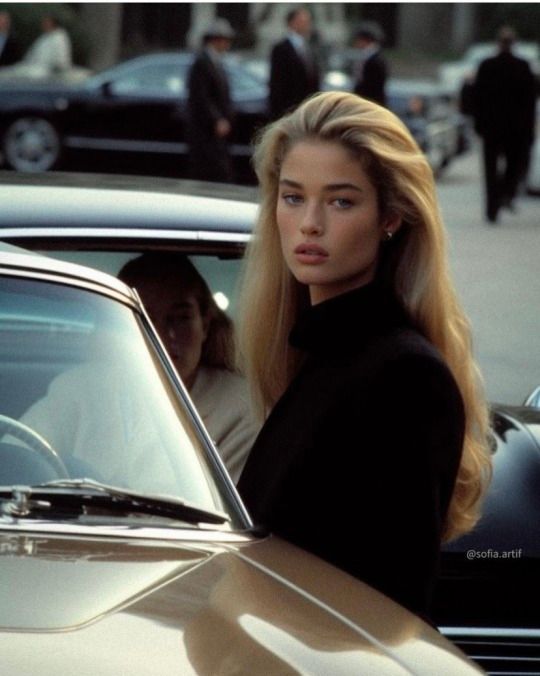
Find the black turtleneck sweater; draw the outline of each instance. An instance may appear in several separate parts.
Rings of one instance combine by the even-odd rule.
[[[273,409],[256,440],[237,487],[255,522],[264,526],[277,535],[317,555],[375,587],[417,613],[427,616],[432,588],[436,578],[442,527],[454,486],[463,444],[464,414],[462,400],[455,381],[438,352],[412,325],[393,295],[377,284],[369,284],[314,306],[307,311],[291,332],[290,343],[307,354],[302,368]]]

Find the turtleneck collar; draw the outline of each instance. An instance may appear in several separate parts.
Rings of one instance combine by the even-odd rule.
[[[352,290],[308,308],[303,312],[290,333],[289,342],[294,347],[308,352],[326,350],[331,347],[346,349],[351,346],[357,347],[372,338],[393,328],[412,326],[404,310],[390,290],[378,282],[373,282],[359,288]]]

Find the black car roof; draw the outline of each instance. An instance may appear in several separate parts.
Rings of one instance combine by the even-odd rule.
[[[0,172],[0,237],[9,230],[24,228],[88,228],[125,227],[146,229],[197,230],[250,234],[256,213],[257,189],[243,186],[212,184],[191,181],[146,177],[52,172],[38,175]]]

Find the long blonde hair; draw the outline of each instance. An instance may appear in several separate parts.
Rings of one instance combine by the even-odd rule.
[[[480,377],[472,356],[470,327],[457,299],[448,269],[445,232],[437,201],[433,174],[425,157],[403,123],[392,112],[348,92],[326,92],[308,99],[294,111],[264,129],[256,144],[254,162],[261,189],[261,203],[254,236],[248,250],[241,292],[241,313],[239,325],[239,343],[243,368],[250,382],[258,411],[264,417],[279,398],[299,368],[303,357],[288,344],[288,336],[301,308],[309,303],[307,290],[292,277],[283,259],[276,221],[276,209],[280,168],[286,154],[294,143],[307,138],[337,142],[355,153],[377,190],[381,215],[400,214],[402,225],[378,271],[391,285],[414,324],[441,353],[456,380],[464,401],[466,416],[464,447],[456,485],[447,516],[444,539],[451,539],[470,530],[478,519],[480,500],[489,480],[491,465],[488,445],[489,423]]]

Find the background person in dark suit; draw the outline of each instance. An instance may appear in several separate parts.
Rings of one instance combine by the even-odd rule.
[[[11,29],[11,20],[9,12],[4,11],[0,11],[0,66],[7,66],[16,63],[21,57],[21,51]]]
[[[359,95],[381,105],[386,106],[385,86],[388,74],[387,64],[381,52],[381,44],[384,38],[383,33],[378,24],[371,22],[366,22],[357,29],[353,43],[355,48],[359,50],[359,59],[356,65],[354,76],[355,77],[354,92]]]
[[[272,119],[277,119],[285,113],[296,106],[308,96],[319,90],[319,70],[316,58],[309,44],[309,39],[312,29],[312,21],[310,12],[304,8],[297,8],[289,12],[286,19],[288,34],[284,39],[274,45],[271,54],[269,93],[270,115]]]
[[[536,92],[536,83],[528,63],[512,53],[512,46],[515,40],[515,33],[511,28],[505,27],[498,32],[499,53],[495,56],[484,60],[479,67],[473,89],[473,113],[476,131],[483,138],[483,150],[486,203],[486,217],[489,222],[496,222],[500,207],[512,208],[520,181],[526,174],[530,152],[534,139]]]
[[[233,178],[232,166],[227,143],[232,131],[233,112],[227,75],[220,57],[229,50],[235,34],[229,23],[221,18],[216,20],[203,36],[203,47],[196,57],[188,76],[187,135],[192,179],[220,182],[232,182]]]

